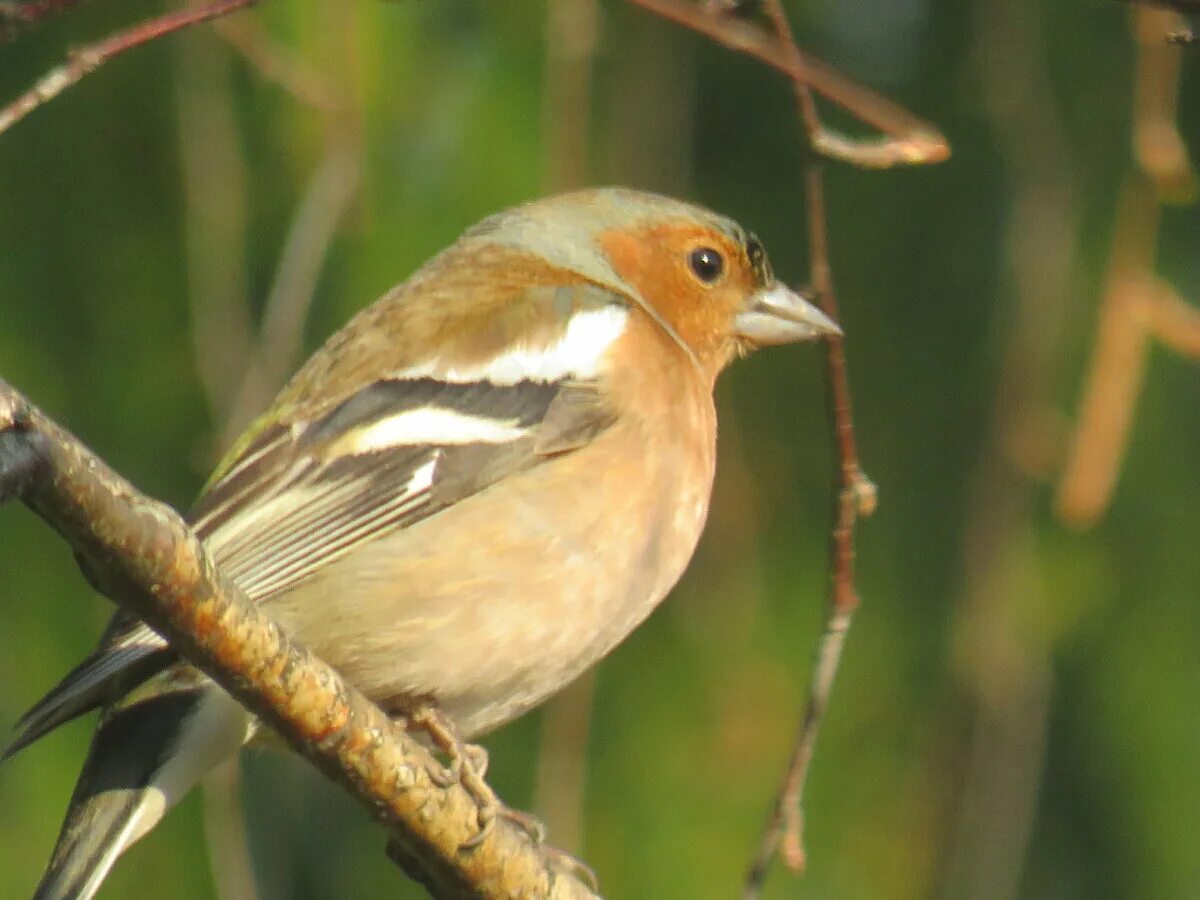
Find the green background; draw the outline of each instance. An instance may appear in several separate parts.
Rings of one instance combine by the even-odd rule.
[[[1129,127],[1134,47],[1122,5],[1068,0],[808,0],[788,6],[804,46],[939,125],[955,150],[945,165],[885,172],[828,169],[831,241],[864,467],[880,488],[880,511],[859,529],[860,610],[815,759],[808,797],[809,871],[801,880],[776,868],[767,887],[773,897],[1200,897],[1200,553],[1200,370],[1161,348],[1152,352],[1112,508],[1090,532],[1066,530],[1053,516],[1053,483],[1090,354],[1121,180],[1131,165]],[[201,387],[189,293],[198,257],[188,252],[187,154],[211,165],[244,208],[208,195],[231,242],[205,245],[258,314],[305,187],[331,140],[350,140],[363,179],[322,268],[304,338],[307,349],[485,214],[545,192],[550,183],[545,4],[451,0],[312,4],[279,1],[251,14],[277,44],[319,74],[347,111],[324,114],[264,77],[207,28],[152,44],[110,64],[0,137],[0,372],[146,492],[183,508],[200,487],[220,445],[220,421]],[[600,667],[589,748],[581,851],[611,897],[734,897],[792,741],[824,608],[831,463],[820,349],[804,346],[763,353],[738,365],[720,382],[721,456],[711,523],[691,569],[665,606]],[[673,192],[730,214],[760,234],[783,278],[802,282],[806,269],[797,128],[788,84],[775,73],[613,0],[603,0],[591,98],[588,179]],[[382,856],[384,837],[357,808],[298,764],[270,753],[248,759],[245,790],[263,898],[415,896]],[[63,544],[26,510],[0,510],[0,727],[10,724],[94,644],[111,606],[90,593]],[[73,724],[0,768],[0,899],[28,897],[47,857],[88,739],[89,724]],[[214,897],[197,795],[118,863],[101,897]],[[13,97],[76,45],[160,11],[155,3],[93,3],[0,47],[0,99]],[[534,808],[538,713],[491,737],[493,784],[513,806]],[[1200,219],[1186,205],[1165,214],[1159,267],[1186,297],[1200,302]],[[1185,51],[1181,126],[1186,140],[1200,138],[1200,51]],[[1026,425],[1048,460],[1035,474],[1011,461]]]

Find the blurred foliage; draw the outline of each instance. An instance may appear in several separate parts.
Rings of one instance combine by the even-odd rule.
[[[809,873],[773,873],[768,894],[780,897],[1200,897],[1200,614],[1200,368],[1160,350],[1152,354],[1123,473],[1110,510],[1092,532],[1068,532],[1053,520],[1051,486],[1014,470],[989,492],[978,483],[1004,464],[992,406],[1016,374],[1005,349],[1020,318],[1007,237],[1022,180],[1004,147],[1031,96],[1049,108],[1065,141],[1066,163],[1042,175],[1074,205],[1064,320],[1034,413],[1071,415],[1090,348],[1120,179],[1128,168],[1132,52],[1126,10],[1118,4],[1029,0],[806,0],[789,6],[804,46],[939,124],[955,148],[949,163],[924,170],[828,172],[832,257],[846,329],[863,464],[881,489],[881,509],[859,531],[861,610],[851,635],[808,792]],[[189,304],[178,99],[181,49],[223,59],[246,187],[246,294],[261,305],[296,206],[334,128],[361,130],[364,183],[323,269],[305,339],[306,349],[485,214],[536,195],[544,188],[544,3],[362,0],[348,5],[275,2],[254,13],[270,37],[322,75],[353,111],[350,124],[312,109],[254,70],[207,27],[153,44],[111,64],[0,137],[0,372],[148,493],[185,507],[212,465],[220,431],[197,377]],[[583,853],[611,897],[734,896],[786,758],[823,612],[831,460],[818,349],[804,347],[765,353],[737,366],[721,383],[722,457],[710,527],[694,564],[670,602],[601,666],[589,757]],[[596,70],[591,164],[597,180],[675,192],[731,214],[759,232],[784,278],[802,280],[805,270],[796,126],[788,84],[758,65],[606,0]],[[409,896],[362,812],[298,763],[264,752],[244,764],[253,853],[265,898]],[[23,509],[3,509],[0,526],[0,723],[10,723],[91,647],[111,607],[90,593],[60,541]],[[88,739],[88,724],[71,725],[0,769],[0,899],[27,897],[49,852]],[[102,897],[205,898],[213,895],[195,795],[118,863]],[[91,3],[0,47],[0,98],[14,97],[74,45],[157,12],[157,3]],[[494,784],[513,806],[530,806],[537,742],[536,714],[490,738]],[[1044,73],[997,120],[986,99],[1009,75],[983,48],[998,14],[1033,23],[1010,60]],[[1200,304],[1200,217],[1188,206],[1166,216],[1160,264],[1186,298]],[[1181,106],[1185,140],[1200,138],[1200,51],[1186,50]],[[978,722],[1008,722],[1005,741],[978,741]],[[990,507],[1021,495],[1009,519]]]

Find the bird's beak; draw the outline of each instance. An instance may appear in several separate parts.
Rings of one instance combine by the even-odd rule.
[[[780,283],[776,283],[751,295],[744,310],[734,319],[734,333],[753,344],[761,346],[781,344],[813,339],[826,336],[840,337],[843,333],[838,325],[807,299]]]

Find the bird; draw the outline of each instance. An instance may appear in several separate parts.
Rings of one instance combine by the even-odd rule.
[[[351,320],[307,361],[217,467],[189,515],[190,525],[220,568],[253,602],[390,714],[426,730],[437,746],[461,761],[466,743],[531,710],[605,656],[654,610],[681,577],[700,537],[710,502],[716,451],[715,379],[732,360],[760,347],[842,335],[809,296],[776,279],[760,240],[732,220],[681,200],[625,188],[595,188],[532,201],[488,217]],[[18,722],[5,759],[64,723],[98,708],[101,716],[36,900],[91,899],[116,861],[212,768],[264,733],[251,715],[132,614],[117,611],[97,648]]]

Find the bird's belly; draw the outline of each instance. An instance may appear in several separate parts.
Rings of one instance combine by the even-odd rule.
[[[691,556],[703,525],[709,487],[706,480],[659,478],[653,502],[623,498],[601,510],[566,502],[549,511],[536,499],[545,496],[538,478],[554,475],[552,463],[505,484],[503,504],[461,504],[403,533],[379,540],[334,566],[341,567],[271,602],[271,610],[305,642],[374,700],[397,708],[420,698],[435,700],[466,736],[482,733],[511,720],[560,689],[605,655],[654,609],[678,579]],[[580,503],[594,499],[594,484],[580,492]],[[455,536],[455,551],[446,552],[449,537]],[[504,519],[493,518],[498,505]]]

